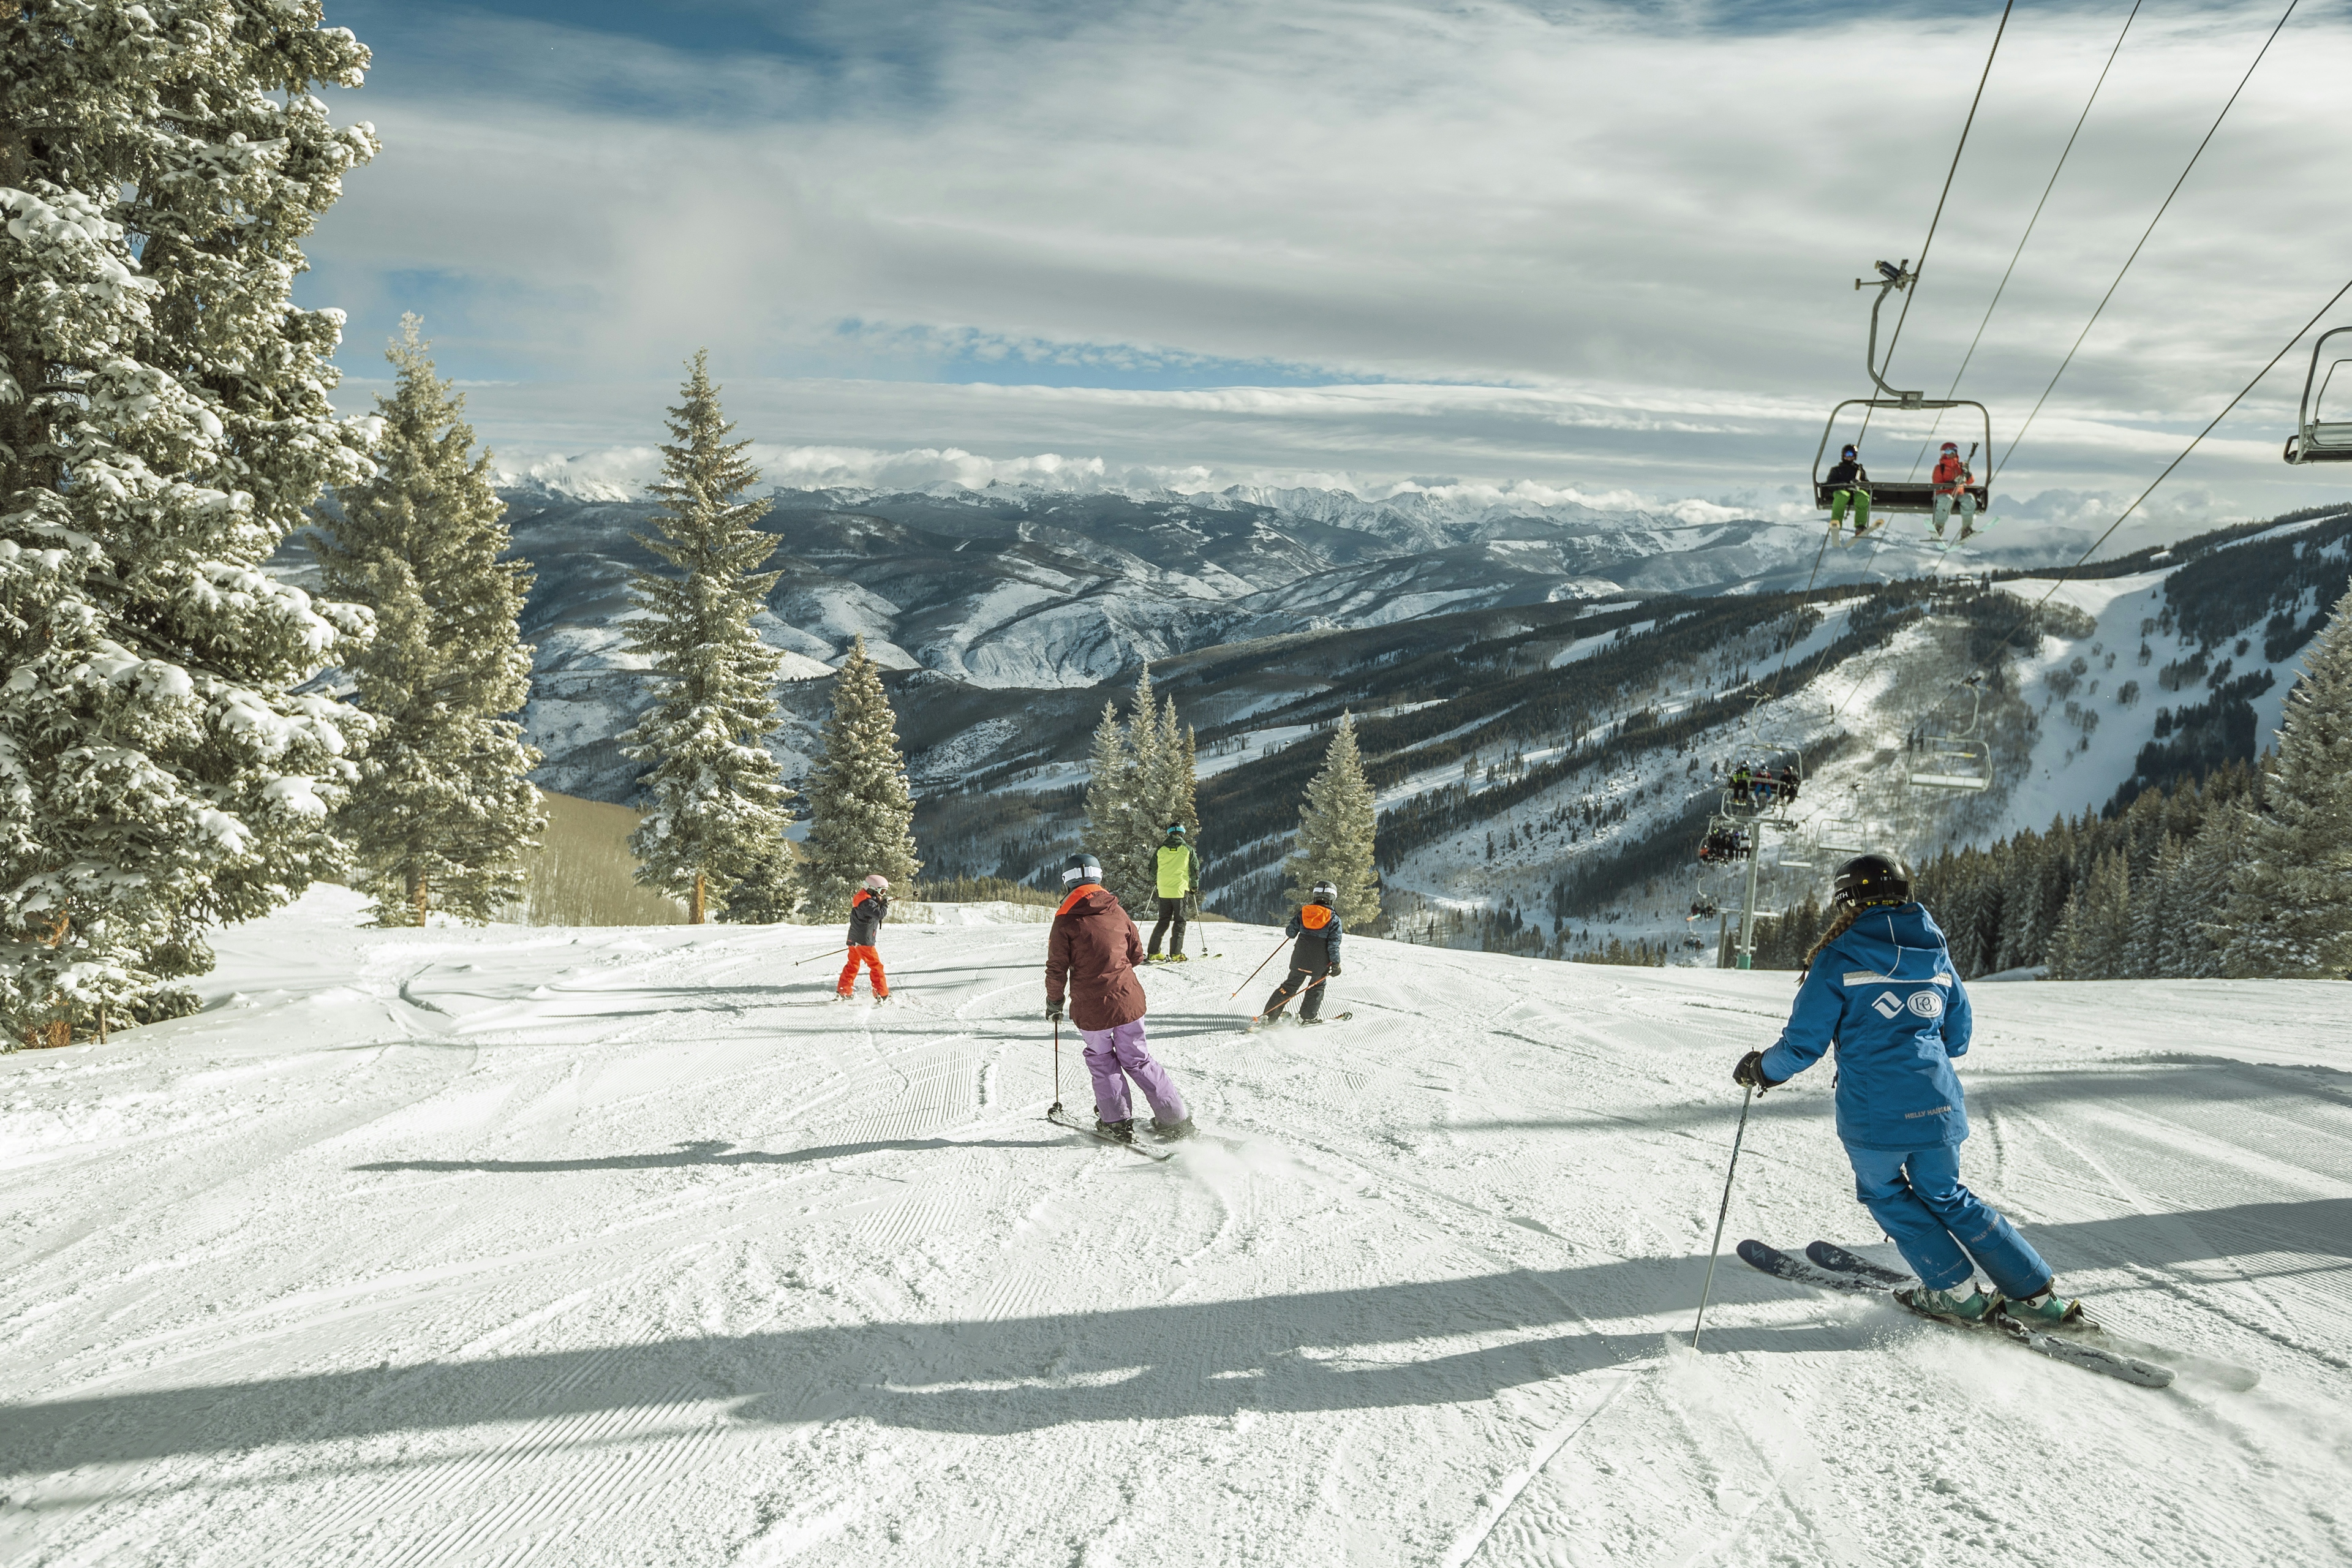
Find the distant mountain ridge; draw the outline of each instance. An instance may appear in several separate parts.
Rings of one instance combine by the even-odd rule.
[[[961,687],[1043,692],[1092,687],[1150,661],[1228,644],[1303,632],[1384,626],[1448,613],[1675,594],[1697,596],[1797,587],[1916,575],[1958,563],[1906,543],[1824,552],[1817,525],[1421,492],[1371,501],[1339,489],[1257,488],[1186,494],[941,485],[920,490],[775,489],[762,528],[778,535],[778,583],[759,629],[786,654],[787,680],[821,678],[859,636],[886,668],[928,671]],[[578,495],[563,485],[534,481],[503,489],[517,551],[537,573],[523,630],[538,650],[528,729],[547,757],[542,783],[594,798],[626,799],[634,772],[611,742],[650,697],[642,662],[624,651],[628,575],[655,563],[633,537],[651,526],[650,502]],[[2080,552],[2074,535],[2021,530],[1970,564],[2029,567]],[[814,737],[791,726],[777,741],[789,771],[804,764]]]

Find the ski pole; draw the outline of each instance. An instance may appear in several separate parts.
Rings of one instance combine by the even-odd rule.
[[[1062,1110],[1060,1082],[1059,1034],[1059,1019],[1053,1019],[1053,1044],[1055,1092],[1053,1104],[1048,1113],[1048,1117]]]
[[[1724,1192],[1710,1252],[1707,1269],[1692,1335],[1691,1345],[1696,1351],[1726,1220],[1733,1180],[1749,1108],[1756,1093],[1753,1084],[1747,1086],[1728,1166]]]
[[[849,948],[845,946],[842,949],[830,951],[826,952],[812,955],[793,963],[793,967],[797,967],[808,962],[813,962],[822,959],[839,956],[847,952]]]
[[[1271,961],[1291,939],[1286,935],[1279,940],[1276,947],[1229,996],[1229,1000],[1238,996],[1240,990],[1246,988],[1256,976]]]

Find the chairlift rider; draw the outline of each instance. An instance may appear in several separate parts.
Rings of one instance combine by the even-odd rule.
[[[1934,488],[1933,512],[1933,531],[1939,541],[1944,535],[1947,520],[1957,500],[1963,521],[1958,541],[1965,542],[1973,532],[1978,502],[1969,486],[1973,483],[1973,475],[1967,462],[1961,458],[1957,442],[1945,441],[1931,479]]]
[[[1871,494],[1866,468],[1858,461],[1858,447],[1850,444],[1843,447],[1840,461],[1830,468],[1826,481],[1832,489],[1831,503],[1831,538],[1843,548],[1847,542],[1840,533],[1850,503],[1854,519],[1853,536],[1858,541],[1870,528]]]

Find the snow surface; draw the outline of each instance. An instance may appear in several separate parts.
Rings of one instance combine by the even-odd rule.
[[[1153,1038],[1205,1131],[1160,1166],[1042,1122],[1054,1081],[1034,926],[889,929],[890,1006],[828,1003],[835,928],[357,931],[357,899],[320,889],[290,911],[226,932],[209,1009],[98,1046],[0,1058],[0,1562],[36,1563],[558,1563],[2268,1564],[2345,1562],[2352,1435],[2352,1078],[2340,985],[2175,982],[1979,986],[1966,1169],[2099,1308],[2132,1333],[2261,1370],[2258,1388],[2135,1389],[1857,1300],[1820,1298],[1723,1262],[1702,1355],[1684,1352],[1737,1112],[1728,1065],[1775,1035],[1790,976],[1613,969],[1353,941],[1338,996],[1351,1024],[1243,1036],[1234,991],[1273,933],[1213,927],[1225,956],[1147,972]],[[1758,1102],[1726,1237],[1875,1244],[1829,1128],[1826,1071]],[[1063,1094],[1084,1104],[1074,1041],[1064,1042]]]

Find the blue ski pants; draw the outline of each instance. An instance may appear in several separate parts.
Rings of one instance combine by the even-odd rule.
[[[2050,1287],[2053,1270],[2009,1221],[1959,1183],[1958,1145],[1938,1145],[1908,1152],[1846,1146],[1856,1178],[1857,1198],[1867,1207],[1925,1286],[1946,1290],[1971,1279],[1978,1266],[2005,1297],[2025,1300]]]

